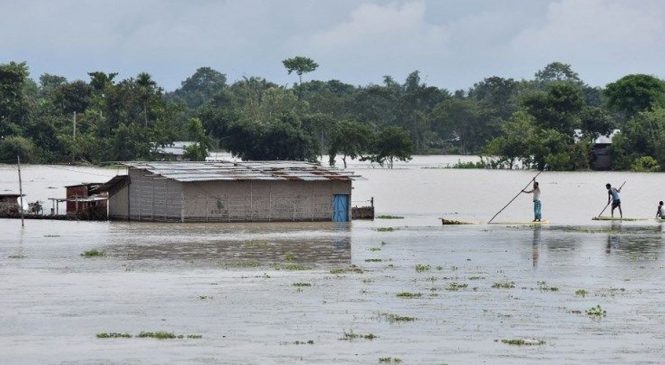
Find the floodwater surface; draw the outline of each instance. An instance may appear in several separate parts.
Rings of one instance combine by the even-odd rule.
[[[541,175],[544,215],[553,223],[540,227],[507,224],[489,225],[441,226],[438,217],[485,222],[523,187],[535,173],[525,171],[452,170],[439,168],[447,160],[425,157],[390,171],[363,165],[349,166],[366,178],[355,183],[353,200],[375,199],[378,213],[405,217],[349,223],[209,224],[31,221],[21,230],[19,220],[0,219],[0,364],[464,364],[566,363],[571,364],[658,364],[665,356],[665,266],[662,227],[652,220],[629,222],[591,222],[606,203],[605,182],[627,182],[622,198],[631,216],[650,218],[654,214],[663,175],[623,173],[546,173]],[[63,185],[112,177],[116,170],[87,168],[28,166],[27,200],[54,192],[64,196]],[[524,194],[496,220],[530,221],[530,199]],[[0,190],[11,189],[15,173],[10,166],[0,167]],[[176,338],[161,339],[137,337],[142,331],[172,333]],[[129,334],[132,338],[97,338],[105,333]],[[40,190],[41,180],[57,188]]]

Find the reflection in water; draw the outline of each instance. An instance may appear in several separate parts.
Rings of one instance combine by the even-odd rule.
[[[313,227],[292,226],[268,227],[275,229],[271,232],[261,234],[255,231],[255,227],[244,225],[234,232],[225,232],[215,235],[213,240],[210,235],[200,235],[195,229],[190,232],[183,232],[179,235],[169,234],[155,234],[155,232],[145,232],[139,235],[143,237],[141,241],[135,240],[114,244],[105,249],[112,256],[125,257],[129,260],[191,260],[233,266],[257,266],[278,263],[299,263],[311,265],[326,265],[351,264],[351,238],[349,226],[321,227],[317,230],[312,230]]]
[[[538,264],[539,258],[539,253],[541,241],[541,231],[542,227],[541,226],[537,226],[533,229],[532,252],[532,259],[533,267],[536,268]]]

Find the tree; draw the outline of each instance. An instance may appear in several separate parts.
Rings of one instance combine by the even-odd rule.
[[[610,109],[617,112],[626,120],[634,116],[640,112],[649,110],[659,107],[665,107],[665,82],[653,76],[641,74],[631,74],[623,77],[615,82],[608,84],[605,90],[605,95],[608,97],[607,104]]]
[[[206,134],[202,122],[197,118],[191,118],[188,126],[189,140],[197,142],[187,147],[183,156],[183,158],[196,161],[204,161],[208,155],[208,150],[212,147],[212,143],[210,139]]]
[[[0,64],[0,137],[6,136],[19,133],[22,124],[26,122],[28,117],[28,104],[24,89],[24,85],[27,80],[29,75],[28,68],[25,62],[19,63],[11,62],[8,64]]]
[[[39,162],[35,152],[36,151],[36,147],[30,139],[20,136],[11,136],[0,140],[0,163],[8,163],[15,164],[17,160],[17,156],[20,156],[22,162],[29,163]]]
[[[594,140],[600,136],[609,136],[616,127],[615,121],[611,114],[604,109],[597,107],[585,107],[580,114],[580,127],[584,136],[588,137],[589,139]]]
[[[524,98],[523,105],[529,113],[534,117],[536,121],[542,128],[553,129],[565,134],[572,135],[579,122],[579,114],[584,106],[583,96],[580,88],[569,83],[559,82],[550,85],[546,92],[542,91],[538,91]]]
[[[188,108],[193,109],[197,109],[211,101],[214,97],[225,89],[227,80],[226,75],[219,72],[209,67],[201,67],[196,70],[194,74],[181,83],[180,88],[174,91],[172,95],[185,103]]]
[[[335,158],[338,153],[342,155],[343,164],[345,169],[347,166],[346,158],[350,157],[354,159],[360,156],[361,158],[363,153],[368,151],[372,142],[373,132],[368,125],[357,122],[345,120],[338,123],[334,128],[329,151],[329,163],[332,167],[335,163]]]
[[[521,161],[524,166],[529,166],[531,159],[531,145],[536,142],[534,138],[536,131],[535,122],[532,116],[523,111],[518,111],[501,127],[502,135],[494,138],[487,145],[485,149],[486,154],[493,156],[499,156],[501,161],[507,162],[510,169],[512,169],[517,161]]]
[[[283,65],[287,70],[289,75],[294,71],[299,77],[299,84],[302,84],[302,74],[312,72],[319,66],[315,61],[310,58],[299,56],[295,57],[286,59],[282,61]]]
[[[381,131],[377,136],[374,148],[374,160],[382,165],[387,159],[389,168],[392,169],[394,160],[405,161],[410,160],[413,152],[413,145],[407,132],[403,129],[399,127],[388,127]]]
[[[159,92],[156,82],[152,80],[151,76],[147,72],[142,72],[137,75],[136,84],[138,86],[141,100],[143,108],[144,126],[146,129],[148,126],[148,112],[147,105],[149,101],[154,94]]]
[[[572,70],[571,65],[559,62],[552,62],[539,71],[535,75],[535,80],[542,83],[561,81],[566,81],[576,83],[581,83],[581,81],[578,74]]]

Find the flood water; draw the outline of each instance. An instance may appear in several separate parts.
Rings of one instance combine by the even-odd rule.
[[[540,176],[544,217],[552,223],[541,227],[510,224],[442,226],[437,217],[483,223],[511,199],[535,174],[530,171],[457,170],[440,168],[458,161],[458,157],[426,156],[388,170],[353,162],[349,167],[365,178],[354,183],[353,201],[374,197],[378,213],[405,217],[343,224],[321,223],[237,224],[169,224],[106,222],[27,221],[23,230],[19,220],[0,219],[0,364],[386,364],[379,359],[400,359],[402,364],[562,364],[659,364],[665,356],[665,244],[661,225],[652,220],[618,223],[590,221],[606,204],[605,182],[618,185],[627,180],[622,195],[625,217],[652,218],[658,201],[664,199],[662,174],[610,173],[545,173]],[[73,167],[26,166],[23,170],[27,201],[64,196],[64,185],[105,181],[119,170]],[[501,222],[521,222],[531,220],[531,197],[522,195],[495,220]],[[0,191],[16,191],[16,168],[0,165]],[[186,338],[160,339],[135,337],[142,331],[166,331]],[[96,338],[103,332],[129,333],[133,338]],[[81,257],[82,252],[95,249],[105,253],[100,257]],[[539,344],[518,346],[501,342],[520,339]],[[586,311],[599,304],[606,315],[587,315]]]

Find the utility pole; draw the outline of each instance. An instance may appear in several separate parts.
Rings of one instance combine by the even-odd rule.
[[[18,169],[19,185],[19,191],[20,197],[19,195],[20,204],[20,208],[21,222],[21,226],[24,227],[24,220],[23,203],[22,182],[21,172],[20,165],[20,155],[17,154],[17,165]]]
[[[75,110],[73,113],[73,137],[75,140],[76,136],[76,125],[77,113]]]

